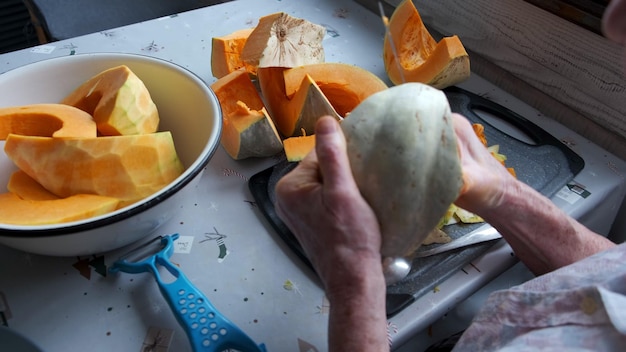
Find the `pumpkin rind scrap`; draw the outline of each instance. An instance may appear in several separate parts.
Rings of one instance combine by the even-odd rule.
[[[260,17],[259,22],[248,38],[241,53],[241,58],[246,64],[256,67],[292,67],[314,63],[324,62],[325,58],[322,42],[326,32],[325,27],[310,22],[304,19],[294,17],[282,12]]]
[[[245,64],[242,60],[240,56],[247,39],[254,29],[255,28],[245,28],[236,31],[224,36],[212,38],[211,63],[211,68],[213,76],[219,79],[236,70],[244,67],[251,75],[256,75],[256,68]]]
[[[178,177],[184,169],[177,155],[170,132],[159,132],[148,134],[74,139],[9,135],[4,146],[6,155],[22,170],[51,192],[62,198],[78,194],[94,194],[120,199],[120,206],[126,206],[153,194],[158,191]]]
[[[245,70],[240,69],[230,73],[217,81],[211,86],[220,102],[223,114],[223,126],[220,142],[222,146],[233,159],[239,160],[251,157],[265,157],[272,156],[280,152],[283,147],[281,139],[272,121],[268,115],[263,102],[249,76]]]
[[[158,110],[143,82],[125,64],[105,70],[89,79],[63,99],[61,103],[74,106],[91,114],[97,125],[98,131],[101,135],[108,136],[139,134],[144,134],[156,132],[159,124]]]
[[[50,200],[29,200],[23,199],[12,193],[4,193],[0,195],[0,223],[19,225],[39,225],[60,223],[84,219],[108,213],[115,210],[118,205],[118,200],[114,198],[106,197],[90,194],[81,194],[65,198]]]
[[[341,124],[346,137],[348,154],[352,171],[359,189],[378,217],[383,238],[381,253],[384,258],[397,258],[410,256],[437,225],[452,203],[458,196],[462,185],[461,168],[449,104],[444,93],[427,85],[416,83],[408,83],[393,87],[375,94],[363,101]]]
[[[91,115],[75,107],[63,104],[33,104],[29,105],[6,107],[0,108],[0,140],[4,140],[11,133],[23,135],[54,137],[97,137],[97,132],[96,125]]]
[[[431,36],[424,24],[419,13],[411,0],[403,0],[395,9],[389,21],[389,32],[385,37],[383,49],[383,57],[386,71],[391,81],[395,84],[400,84],[406,82],[418,82],[427,84],[440,89],[462,82],[470,77],[470,63],[469,56],[466,51],[458,36],[446,37],[438,42]],[[397,59],[388,36],[393,38],[393,43],[396,48]]]

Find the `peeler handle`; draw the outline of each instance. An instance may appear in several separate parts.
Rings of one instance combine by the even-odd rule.
[[[225,317],[214,307],[203,293],[193,285],[179,269],[172,265],[167,265],[169,270],[177,279],[167,284],[161,280],[157,280],[161,292],[171,308],[179,323],[184,329],[195,352],[204,351],[222,351],[226,349],[234,349],[242,351],[266,351],[264,344],[257,345],[251,338]]]

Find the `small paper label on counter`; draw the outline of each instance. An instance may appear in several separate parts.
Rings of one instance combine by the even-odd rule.
[[[191,250],[193,243],[194,237],[192,236],[180,236],[174,243],[174,252],[176,253],[180,253],[187,254],[191,252]]]
[[[56,46],[50,45],[40,45],[42,46],[38,46],[31,49],[30,52],[34,53],[45,54],[49,54],[53,52],[55,50]]]
[[[591,193],[585,189],[583,185],[582,185],[573,182],[566,185],[557,193],[557,197],[562,199],[571,204],[575,203],[581,199],[587,198]]]

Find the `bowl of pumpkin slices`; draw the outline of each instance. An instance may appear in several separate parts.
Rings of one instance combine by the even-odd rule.
[[[210,159],[218,147],[222,126],[221,106],[212,90],[198,77],[188,70],[170,62],[142,55],[115,53],[93,53],[47,59],[10,70],[0,75],[0,177],[0,244],[36,254],[59,256],[81,256],[110,251],[152,235],[180,209],[180,204],[193,190]]]

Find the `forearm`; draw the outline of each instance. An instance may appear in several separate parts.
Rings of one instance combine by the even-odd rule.
[[[591,231],[567,215],[562,211],[547,198],[542,196],[530,187],[520,182],[515,182],[512,187],[506,190],[499,205],[481,215],[486,221],[496,228],[511,246],[516,255],[537,275],[548,272],[569,264],[615,245],[605,238]]]
[[[387,325],[385,301],[386,288],[380,262],[364,261],[362,266],[358,266],[360,273],[353,273],[345,276],[348,281],[340,282],[344,276],[340,268],[336,268],[336,282],[329,284],[334,287],[326,290],[330,304],[329,329],[329,351],[363,351],[382,352],[390,350],[387,335]]]

